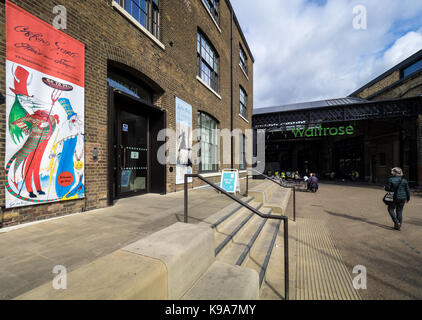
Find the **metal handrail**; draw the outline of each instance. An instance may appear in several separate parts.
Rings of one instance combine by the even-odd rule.
[[[293,221],[296,222],[296,186],[286,186],[274,179],[254,169],[250,169],[258,175],[262,176],[268,180],[284,188],[291,189],[293,189]],[[249,188],[249,171],[248,169],[246,176],[246,196],[248,196]]]
[[[247,203],[239,199],[211,182],[202,176],[198,174],[185,174],[184,179],[184,223],[188,223],[188,178],[197,178],[199,179],[213,188],[241,205],[251,211],[255,214],[262,218],[268,219],[279,220],[283,220],[284,224],[284,257],[285,279],[285,299],[289,301],[289,259],[288,236],[288,220],[289,220],[287,216],[279,215],[263,214],[258,210],[252,207]]]

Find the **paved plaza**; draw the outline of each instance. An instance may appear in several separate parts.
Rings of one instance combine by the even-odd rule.
[[[404,212],[404,224],[401,232],[394,230],[385,206],[381,200],[384,193],[381,187],[322,184],[318,193],[297,192],[297,223],[291,223],[291,256],[296,267],[291,270],[291,278],[296,280],[296,286],[292,285],[296,299],[343,298],[335,292],[345,286],[328,283],[336,277],[322,272],[335,272],[343,274],[342,280],[353,277],[352,270],[357,265],[365,265],[368,275],[367,290],[358,291],[361,299],[422,299],[422,293],[422,198],[414,196]],[[53,279],[52,268],[57,265],[64,265],[70,272],[168,226],[183,220],[183,192],[164,195],[148,195],[121,200],[113,207],[47,221],[6,232],[0,231],[0,299],[12,299]],[[190,223],[197,223],[230,204],[231,200],[209,189],[190,190]],[[323,268],[324,259],[332,251],[339,263]],[[252,181],[251,187],[262,182]],[[351,294],[344,297],[354,298]]]
[[[422,197],[413,196],[410,203],[405,207],[402,231],[393,231],[393,224],[385,206],[381,200],[385,193],[381,187],[371,186],[345,186],[333,184],[322,184],[317,194],[297,192],[297,216],[309,220],[315,220],[315,224],[324,223],[351,276],[354,277],[352,271],[355,266],[361,265],[366,267],[368,277],[367,290],[359,290],[362,299],[422,299]]]
[[[55,265],[63,265],[70,272],[97,259],[113,252],[177,222],[183,222],[184,203],[183,192],[169,194],[165,196],[151,194],[119,200],[113,207],[96,210],[39,223],[8,232],[0,229],[0,299],[10,299],[52,280],[54,276],[52,272]],[[209,188],[189,190],[189,223],[195,224],[232,203],[232,200],[221,195]],[[241,180],[241,189],[246,184]],[[256,182],[251,182],[252,187]]]

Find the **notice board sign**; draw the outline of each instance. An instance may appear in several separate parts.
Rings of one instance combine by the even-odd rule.
[[[10,208],[61,201],[80,199],[85,197],[84,164],[84,82],[85,48],[84,44],[60,31],[9,1],[6,1],[6,124],[5,145],[6,149],[5,162],[5,207]]]
[[[236,194],[235,193],[239,190],[240,192],[239,179],[239,175],[238,170],[223,170],[222,173],[221,178],[221,182],[220,187],[227,192]]]
[[[183,184],[184,180],[185,174],[192,174],[192,107],[191,105],[176,97],[176,131],[177,141],[176,150],[177,154],[176,177],[176,184]],[[192,178],[188,178],[188,183],[193,182]]]

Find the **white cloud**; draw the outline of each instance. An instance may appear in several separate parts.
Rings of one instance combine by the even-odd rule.
[[[323,5],[318,5],[316,1],[302,0],[231,0],[256,60],[254,68],[254,86],[255,108],[329,98],[344,97],[396,64],[422,48],[422,33],[421,24],[417,25],[418,17],[422,18],[422,0],[329,0]],[[366,5],[368,15],[368,23],[367,30],[354,30],[353,25],[353,8],[360,4]]]
[[[386,51],[383,58],[384,62],[384,65],[393,67],[395,65],[399,62],[407,58],[418,51],[422,49],[422,33],[411,31],[402,37],[397,40],[391,48]]]

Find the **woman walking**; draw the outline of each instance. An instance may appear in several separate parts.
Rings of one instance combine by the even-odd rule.
[[[391,172],[392,176],[388,180],[385,190],[389,192],[394,192],[394,201],[388,205],[388,210],[391,217],[394,223],[394,229],[400,230],[402,225],[403,219],[403,210],[405,203],[410,201],[410,190],[408,182],[403,176],[404,176],[403,172],[401,168],[393,168]]]

